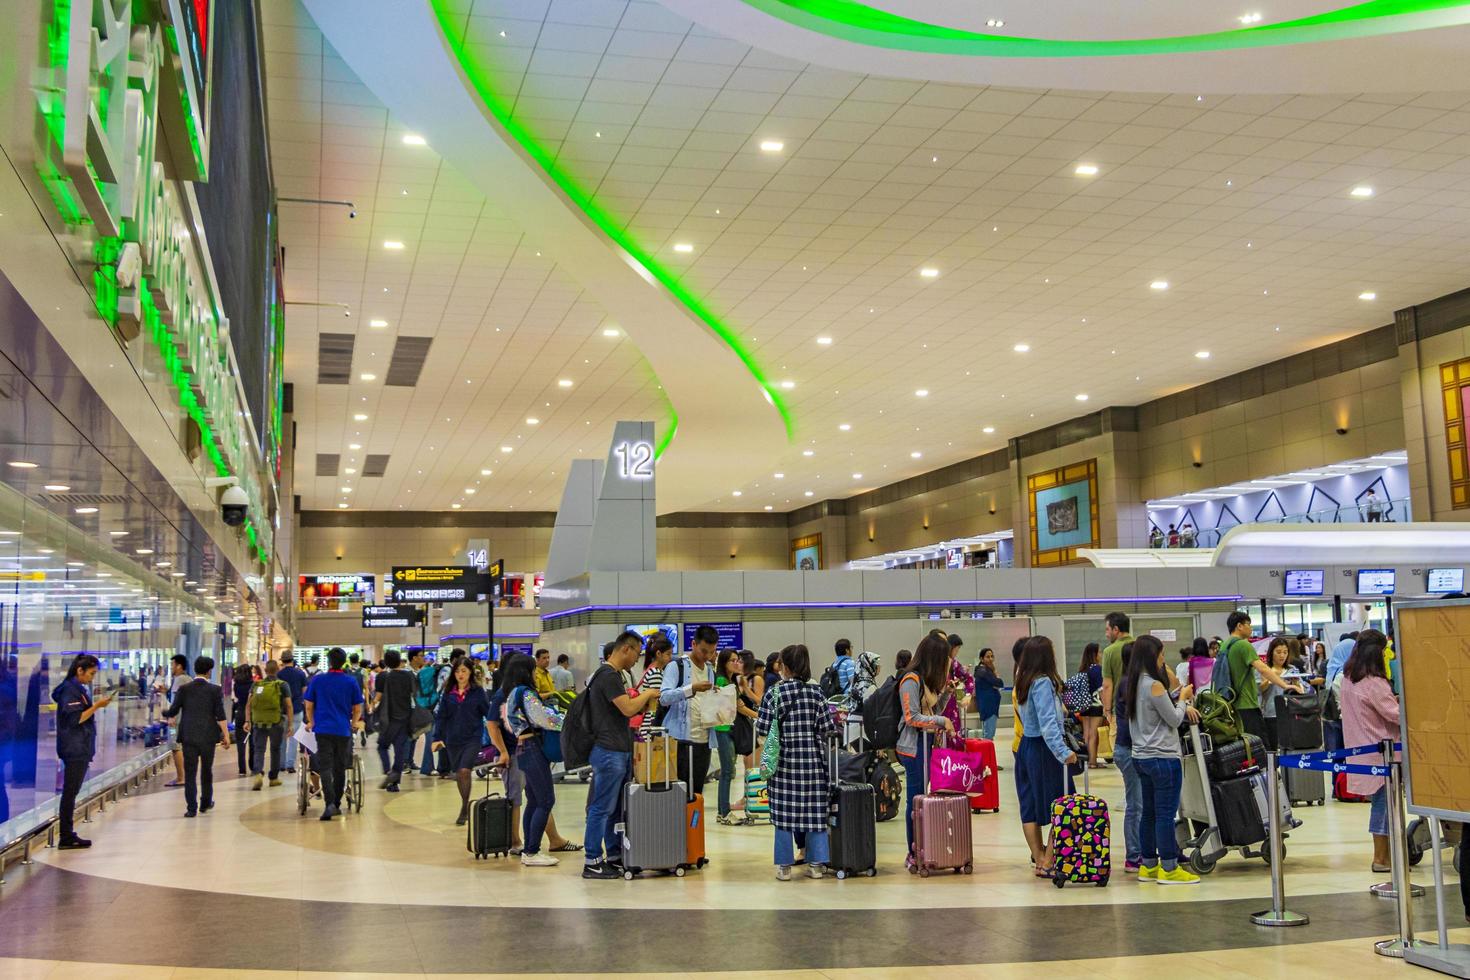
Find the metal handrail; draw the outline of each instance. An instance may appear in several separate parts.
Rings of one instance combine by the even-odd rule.
[[[1298,514],[1257,518],[1245,523],[1262,524],[1304,524],[1368,523],[1367,505],[1355,503]],[[1403,523],[1412,520],[1411,498],[1388,498],[1380,502],[1386,523]],[[1204,548],[1215,547],[1230,528],[1213,528],[1196,531],[1193,545],[1181,545],[1170,546],[1166,539],[1159,549]]]

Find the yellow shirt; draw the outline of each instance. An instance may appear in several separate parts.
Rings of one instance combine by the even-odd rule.
[[[1013,753],[1018,753],[1024,736],[1023,724],[1018,709],[1015,690],[1013,689],[1011,698],[1012,702],[1014,721],[1014,735],[1012,745]]]
[[[537,696],[543,699],[556,691],[555,684],[548,670],[538,666],[533,669],[533,679]]]

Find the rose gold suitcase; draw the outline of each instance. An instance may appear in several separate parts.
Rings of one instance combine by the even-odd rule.
[[[914,799],[914,833],[915,861],[911,871],[915,871],[922,877],[928,877],[932,871],[953,869],[956,873],[972,874],[973,870],[973,849],[970,801],[968,795],[956,793],[924,794]],[[926,789],[928,774],[926,765],[925,769]]]

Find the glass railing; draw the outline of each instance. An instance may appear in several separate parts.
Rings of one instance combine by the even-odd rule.
[[[1312,511],[1302,514],[1262,517],[1246,523],[1267,524],[1304,524],[1383,523],[1404,523],[1412,520],[1411,502],[1409,498],[1393,498],[1372,504],[1360,503]],[[1180,534],[1178,544],[1170,544],[1168,538],[1149,547],[1176,548],[1211,548],[1217,546],[1224,535],[1234,526],[1201,530],[1192,536]]]

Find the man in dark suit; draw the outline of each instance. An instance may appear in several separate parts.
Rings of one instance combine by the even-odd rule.
[[[199,810],[208,811],[213,807],[212,788],[212,770],[216,748],[220,743],[228,750],[230,742],[221,688],[207,680],[215,665],[213,659],[203,655],[194,662],[195,678],[179,689],[170,707],[163,713],[165,717],[181,716],[178,728],[178,740],[182,749],[185,777],[186,817],[194,818]],[[197,790],[202,788],[202,800]]]

